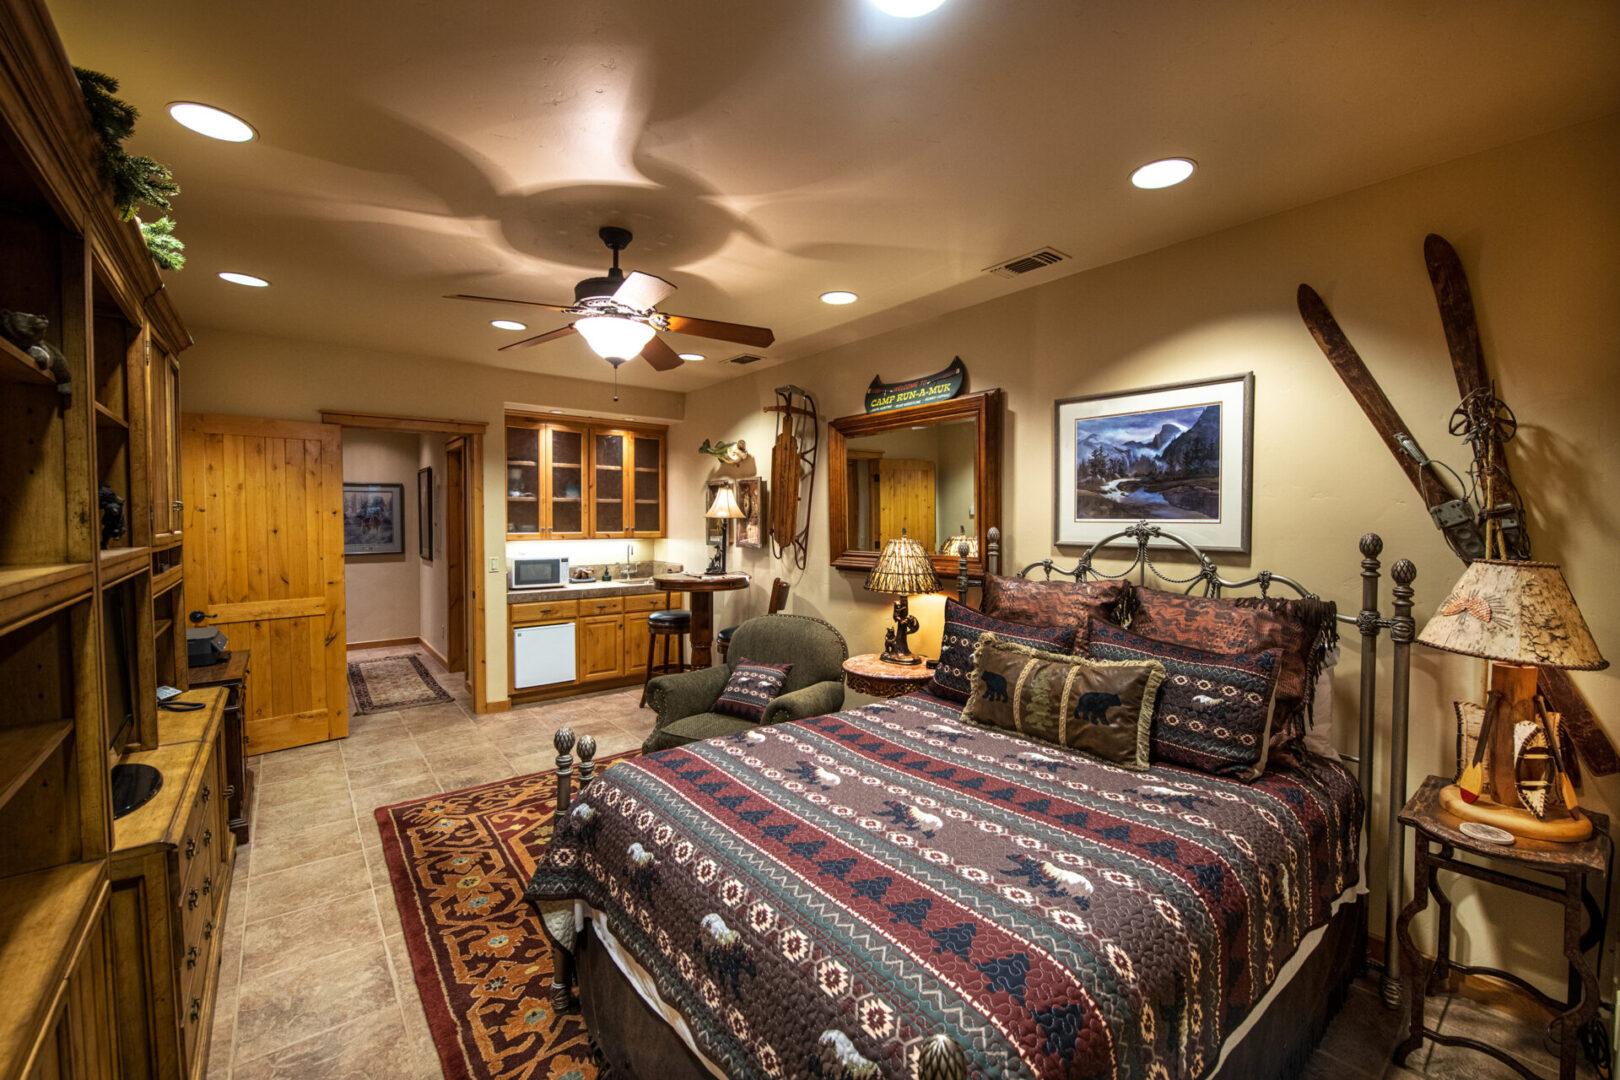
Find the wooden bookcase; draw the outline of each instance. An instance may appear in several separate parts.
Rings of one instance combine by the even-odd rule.
[[[98,147],[63,47],[40,0],[0,0],[0,307],[47,318],[46,340],[65,363],[65,384],[12,341],[0,340],[0,684],[7,687],[7,705],[0,713],[0,809],[9,824],[0,840],[0,984],[5,986],[7,1024],[0,1026],[0,1078],[102,1077],[120,1074],[115,1011],[120,955],[111,931],[109,859],[113,841],[110,768],[127,752],[160,744],[155,685],[184,679],[179,562],[156,561],[154,497],[175,498],[171,486],[153,487],[154,471],[175,476],[177,447],[153,438],[153,348],[167,364],[157,381],[166,407],[178,402],[178,355],[190,342],[134,224],[118,220],[97,169]],[[113,695],[106,637],[109,610],[122,603],[132,641],[126,645],[133,724],[120,746],[111,746]],[[102,546],[98,492],[104,485],[125,502],[125,534]],[[182,542],[177,525],[160,538],[165,550]]]

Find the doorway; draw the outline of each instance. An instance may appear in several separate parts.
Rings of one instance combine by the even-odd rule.
[[[415,440],[420,452],[411,466],[414,476],[407,486],[406,545],[417,591],[417,620],[408,626],[402,622],[397,633],[381,627],[366,632],[362,613],[351,614],[351,644],[358,647],[418,642],[437,658],[447,672],[459,673],[477,713],[488,712],[484,626],[486,602],[478,568],[483,545],[483,499],[482,486],[484,422],[322,410],[322,421],[344,427],[346,440],[358,443],[369,434],[380,444]],[[361,574],[376,576],[373,566],[345,565],[346,586],[368,587]]]

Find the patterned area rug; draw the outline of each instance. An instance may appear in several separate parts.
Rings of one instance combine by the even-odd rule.
[[[548,946],[536,912],[523,900],[523,890],[549,837],[556,790],[555,774],[543,772],[375,810],[417,985],[447,1080],[594,1080],[598,1071],[578,1011],[554,1018],[549,999],[551,966]],[[600,769],[629,754],[599,761]]]
[[[404,655],[349,662],[348,680],[357,704],[356,714],[364,714],[451,702],[452,696],[442,688],[417,656]]]

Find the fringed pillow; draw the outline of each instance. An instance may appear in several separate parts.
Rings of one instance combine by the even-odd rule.
[[[961,715],[962,721],[999,728],[1073,749],[1127,769],[1141,771],[1149,767],[1149,736],[1154,702],[1166,670],[1159,663],[1108,662],[1049,652],[1001,639],[987,632],[978,640],[971,680],[972,691]]]
[[[986,575],[983,587],[982,609],[984,614],[1030,627],[1073,628],[1076,639],[1076,652],[1081,650],[1089,618],[1096,617],[1118,624],[1128,613],[1134,589],[1129,582],[1108,580],[1081,582]]]
[[[1153,640],[1094,619],[1090,628],[1089,655],[1099,660],[1160,663],[1167,673],[1153,712],[1151,731],[1151,759],[1187,766],[1209,774],[1248,781],[1258,777],[1266,767],[1278,669],[1278,649],[1252,653],[1219,653]]]
[[[940,657],[928,691],[935,696],[960,703],[968,701],[975,651],[981,634],[991,632],[1001,639],[1056,653],[1072,652],[1077,628],[1031,626],[986,615],[948,599],[946,605]]]
[[[767,705],[779,695],[793,665],[764,663],[741,658],[733,669],[721,694],[712,710],[756,723],[762,719]]]

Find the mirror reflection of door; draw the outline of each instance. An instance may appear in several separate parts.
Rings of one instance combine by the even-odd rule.
[[[878,533],[874,547],[879,551],[887,541],[899,537],[904,533],[920,543],[926,552],[934,552],[936,544],[935,497],[935,462],[925,460],[884,458],[879,460],[876,479]]]

